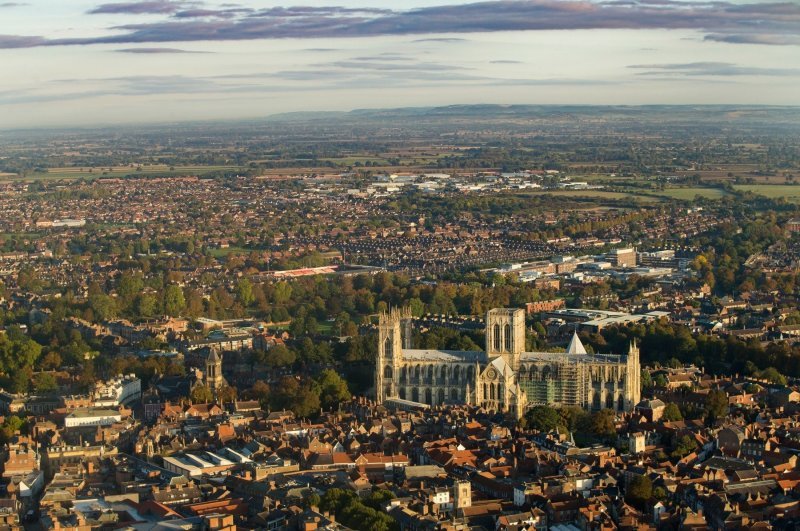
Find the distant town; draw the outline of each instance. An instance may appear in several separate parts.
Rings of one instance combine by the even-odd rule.
[[[800,133],[791,111],[736,112],[722,120],[711,110],[648,110],[632,121],[627,110],[567,109],[554,117],[535,108],[510,116],[500,108],[431,114],[403,112],[239,125],[231,124],[122,130],[116,136],[89,130],[0,136],[0,521],[7,530],[252,530],[519,531],[796,529],[800,524],[800,207]]]

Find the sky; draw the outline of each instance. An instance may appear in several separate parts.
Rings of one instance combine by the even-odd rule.
[[[511,104],[739,104],[800,105],[800,0],[779,2],[752,0],[536,0],[465,2],[446,0],[288,0],[284,1],[182,0],[101,1],[93,0],[0,0],[0,129],[105,125],[219,119],[257,118],[283,112],[486,103]]]

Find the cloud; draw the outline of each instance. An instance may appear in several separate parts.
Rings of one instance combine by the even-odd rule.
[[[431,38],[417,39],[411,42],[419,43],[430,42],[448,43],[463,42],[467,40],[463,38],[455,38],[449,37],[447,38]]]
[[[692,63],[646,64],[628,66],[628,68],[642,70],[638,75],[651,76],[656,75],[699,76],[800,76],[800,68],[769,68],[740,66],[732,63],[722,62],[694,62]]]
[[[210,53],[212,52],[186,50],[175,48],[154,48],[150,47],[148,48],[128,48],[115,50],[115,52],[137,54],[201,54]]]
[[[87,12],[90,14],[171,14],[176,12],[185,7],[183,3],[170,0],[150,0],[146,1],[111,3],[103,4]]]
[[[800,35],[777,35],[753,33],[754,34],[732,34],[728,35],[722,34],[710,34],[705,36],[703,40],[737,44],[785,45],[800,45]]]
[[[0,35],[0,49],[26,48],[40,46],[47,44],[47,40],[41,37],[33,36]]]
[[[522,64],[522,61],[514,60],[494,60],[490,61],[490,64]]]
[[[317,17],[365,15],[373,16],[386,15],[392,15],[398,13],[389,9],[373,8],[349,8],[338,6],[324,6],[320,7],[308,6],[295,6],[291,7],[274,7],[253,12],[250,17],[265,17],[269,18],[278,17]]]
[[[101,4],[90,13],[160,14],[168,16],[160,21],[126,24],[110,28],[118,33],[108,36],[31,41],[30,46],[53,45],[80,45],[104,43],[152,43],[290,38],[328,38],[391,35],[421,35],[482,32],[599,29],[693,29],[707,33],[707,40],[731,43],[767,44],[797,44],[800,27],[800,4],[791,2],[737,4],[732,0],[703,0],[691,2],[679,2],[672,0],[638,0],[621,4],[618,0],[502,0],[427,7],[402,11],[368,8],[294,6],[253,10],[234,6],[221,10],[197,8],[197,4],[171,0]],[[423,37],[413,42],[456,42],[463,39],[456,37]]]
[[[254,10],[250,8],[231,8],[219,10],[198,8],[194,9],[189,9],[178,11],[173,14],[173,18],[180,19],[203,18],[234,18],[236,15],[254,13]]]
[[[2,2],[4,3],[0,3],[0,8],[7,8],[20,7],[28,5],[27,3],[9,2]]]

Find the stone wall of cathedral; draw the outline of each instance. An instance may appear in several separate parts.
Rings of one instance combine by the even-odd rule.
[[[593,410],[606,408],[628,412],[640,399],[640,369],[638,348],[632,344],[627,356],[608,356],[604,360],[585,362],[570,359],[567,353],[562,361],[537,361],[532,363],[521,361],[525,340],[524,312],[520,310],[499,309],[488,312],[486,323],[486,352],[488,360],[502,357],[513,371],[498,376],[486,363],[404,359],[403,348],[410,346],[403,336],[403,331],[408,335],[410,314],[396,310],[380,316],[378,331],[378,353],[375,374],[375,389],[377,401],[382,402],[390,396],[434,406],[449,402],[468,403],[498,410],[521,409],[537,405],[576,406]]]

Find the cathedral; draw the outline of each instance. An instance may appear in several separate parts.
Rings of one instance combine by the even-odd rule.
[[[411,318],[409,312],[396,309],[380,315],[378,329],[378,352],[375,375],[376,398],[379,403],[393,398],[431,405],[450,403],[466,403],[497,411],[510,412],[521,418],[526,408],[537,405],[577,406],[590,410],[607,408],[619,411],[630,411],[640,400],[640,367],[638,346],[630,344],[627,355],[603,354],[588,354],[576,333],[572,338],[565,352],[525,352],[525,312],[520,309],[491,309],[486,316],[486,351],[454,351],[413,349],[411,343]]]

